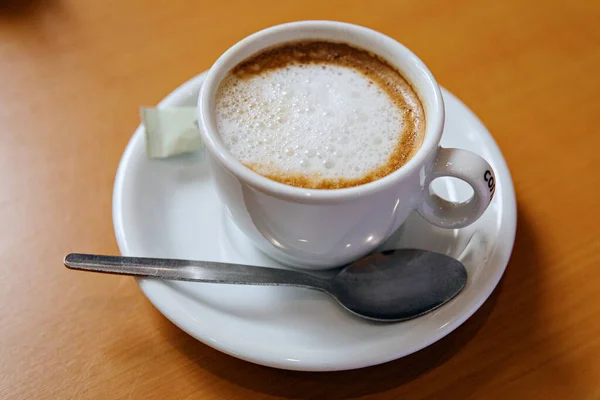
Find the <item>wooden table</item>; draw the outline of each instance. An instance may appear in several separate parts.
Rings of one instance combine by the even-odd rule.
[[[213,2],[137,0],[76,1],[72,0],[0,0],[0,355],[0,399],[163,399],[200,398],[213,399],[290,398],[297,399],[398,398],[600,399],[600,1],[488,1],[402,0],[282,2],[270,0]],[[439,81],[473,109],[494,135],[511,168],[518,198],[518,230],[514,252],[503,281],[483,307],[459,329],[429,348],[397,361],[367,369],[335,373],[297,373],[261,367],[222,354],[194,340],[175,327],[151,306],[131,278],[69,272],[61,265],[62,256],[71,251],[117,254],[111,219],[111,190],[120,156],[137,124],[139,105],[153,105],[183,81],[204,70],[229,46],[255,30],[286,21],[314,18],[349,21],[375,28],[402,41],[427,63]]]

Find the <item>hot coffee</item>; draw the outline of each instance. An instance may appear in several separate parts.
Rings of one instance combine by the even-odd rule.
[[[264,51],[247,59],[233,68],[221,83],[216,96],[216,110],[217,128],[221,139],[235,158],[254,171],[275,181],[303,188],[332,189],[361,185],[382,178],[404,165],[418,150],[423,140],[425,129],[425,115],[420,99],[410,85],[399,72],[384,60],[366,51],[346,44],[323,41],[304,41],[287,43]]]

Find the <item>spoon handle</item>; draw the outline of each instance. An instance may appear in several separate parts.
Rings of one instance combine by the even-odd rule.
[[[64,260],[65,266],[72,269],[113,274],[129,275],[174,280],[227,284],[260,285],[293,286],[310,288],[325,291],[328,285],[328,281],[300,272],[287,270],[217,262],[171,259],[112,256],[73,253],[66,256]]]

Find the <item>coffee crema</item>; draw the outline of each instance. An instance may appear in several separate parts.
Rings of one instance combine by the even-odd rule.
[[[415,154],[421,145],[425,131],[425,117],[423,107],[416,93],[399,72],[384,60],[364,50],[342,43],[323,41],[288,42],[266,50],[242,62],[232,69],[221,83],[216,96],[216,110],[217,128],[222,141],[235,158],[254,171],[272,180],[301,188],[332,189],[356,186],[377,180],[397,170]]]

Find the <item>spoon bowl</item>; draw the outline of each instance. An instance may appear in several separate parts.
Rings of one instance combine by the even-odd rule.
[[[341,270],[331,281],[330,294],[346,309],[360,316],[379,321],[401,321],[420,316],[446,303],[463,289],[467,280],[467,272],[463,265],[457,260],[443,254],[420,250],[399,250],[373,254],[358,261]]]

